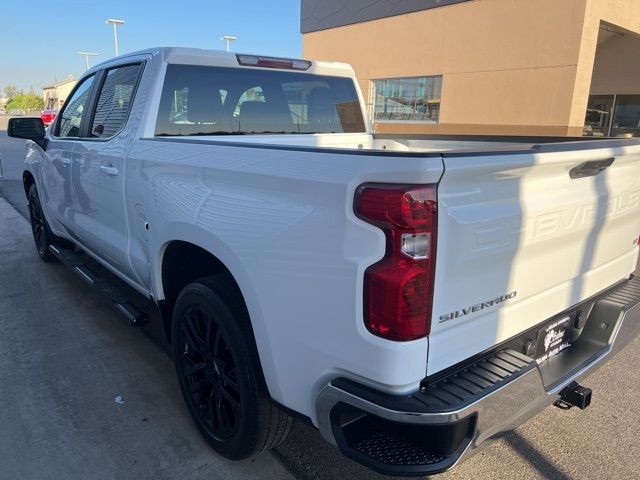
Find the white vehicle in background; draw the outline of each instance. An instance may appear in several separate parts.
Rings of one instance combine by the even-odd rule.
[[[443,472],[548,405],[588,407],[592,392],[576,382],[640,333],[640,283],[632,274],[637,260],[640,222],[640,145],[636,140],[372,135],[352,68],[347,65],[176,48],[159,48],[115,58],[88,71],[46,133],[40,119],[12,118],[8,134],[29,139],[24,176],[36,246],[42,259],[60,258],[108,296],[116,308],[137,325],[147,316],[96,274],[82,259],[90,256],[159,305],[186,405],[199,429],[217,452],[231,459],[244,459],[285,439],[293,416],[307,420],[348,457],[387,474],[422,475]]]

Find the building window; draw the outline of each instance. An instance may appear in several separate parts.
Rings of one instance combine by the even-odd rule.
[[[48,110],[53,109],[57,109],[58,107],[58,98],[54,96],[49,96],[45,97],[45,105],[44,109]]]
[[[373,87],[374,95],[373,102],[373,121],[383,122],[438,123],[442,82],[442,76],[429,76],[427,77],[420,77],[385,79],[373,80]]]
[[[611,128],[611,136],[615,137],[628,136],[632,136],[636,137],[640,136],[640,95],[617,95],[616,98],[612,123]]]
[[[623,137],[631,136],[640,137],[640,95],[590,95],[588,102],[584,130],[584,135],[591,136],[600,136]]]
[[[611,120],[611,116],[613,109],[614,95],[592,95],[589,97],[585,121],[584,134],[588,136],[608,136]]]

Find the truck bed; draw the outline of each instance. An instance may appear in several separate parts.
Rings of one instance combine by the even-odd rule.
[[[386,156],[397,156],[401,152],[403,156],[424,156],[424,154],[463,155],[479,155],[527,153],[578,150],[598,148],[611,148],[640,144],[640,138],[566,137],[446,135],[357,134],[343,134],[287,135],[241,135],[156,137],[155,140],[172,142],[199,143],[214,145],[239,146],[269,149],[310,151],[317,150],[328,152],[335,150],[340,153],[347,151],[357,154],[372,154]]]
[[[503,136],[447,135],[427,135],[373,134],[373,145],[375,149],[379,149],[399,151],[457,153],[486,155],[499,152],[515,153],[519,151],[540,152],[573,150],[595,148],[611,148],[622,145],[640,144],[640,139],[589,137],[555,137],[533,136]]]

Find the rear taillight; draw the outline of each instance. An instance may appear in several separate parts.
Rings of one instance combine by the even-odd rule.
[[[383,230],[386,237],[386,252],[384,258],[365,270],[364,293],[364,315],[366,327],[375,335],[397,341],[410,341],[430,334],[434,276],[437,215],[435,185],[404,185],[371,183],[362,185],[357,189],[354,208],[357,216]]]

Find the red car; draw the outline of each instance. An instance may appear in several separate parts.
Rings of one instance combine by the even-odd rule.
[[[40,118],[41,118],[45,126],[46,127],[47,127],[55,120],[57,113],[55,110],[52,110],[48,109],[43,111]]]

